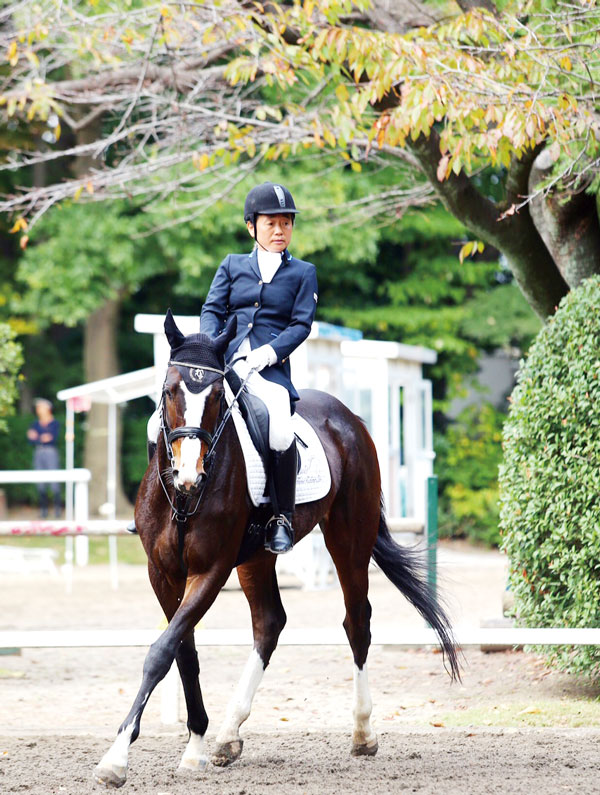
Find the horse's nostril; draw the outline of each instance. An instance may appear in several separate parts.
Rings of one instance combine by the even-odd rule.
[[[172,472],[174,478],[177,478],[179,475],[179,470],[175,469],[173,469]]]

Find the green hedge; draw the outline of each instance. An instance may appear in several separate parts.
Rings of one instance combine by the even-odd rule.
[[[563,299],[555,315],[541,331],[521,367],[504,433],[504,461],[500,469],[501,522],[505,550],[508,554],[519,622],[525,626],[600,627],[600,280],[596,277],[585,282]],[[554,647],[545,651],[553,663],[564,669],[597,677],[600,673],[600,649],[593,647]]]
[[[503,423],[507,415],[488,403],[466,407],[444,433],[436,438],[436,470],[439,476],[440,490],[440,534],[444,537],[465,537],[472,541],[492,546],[499,544],[498,469],[502,454],[501,444]]]

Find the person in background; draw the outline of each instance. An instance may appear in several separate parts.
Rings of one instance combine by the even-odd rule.
[[[27,432],[27,438],[34,447],[33,466],[35,470],[54,470],[60,468],[59,455],[57,446],[60,424],[54,417],[52,404],[49,400],[38,397],[35,401],[35,411],[38,419],[30,426]],[[41,516],[44,518],[48,516],[49,505],[48,494],[48,488],[50,488],[53,498],[55,516],[59,517],[62,510],[60,487],[59,483],[38,483],[37,487],[39,495]]]

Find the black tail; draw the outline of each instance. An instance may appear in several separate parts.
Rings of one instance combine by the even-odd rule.
[[[377,539],[372,554],[374,560],[388,578],[414,606],[435,631],[440,640],[452,679],[460,679],[460,669],[456,645],[448,618],[431,593],[425,578],[425,567],[420,552],[402,547],[393,540],[388,529],[382,507]]]

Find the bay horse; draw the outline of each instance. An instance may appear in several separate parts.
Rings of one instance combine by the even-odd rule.
[[[251,551],[244,547],[247,529],[257,514],[248,496],[244,458],[235,428],[226,408],[224,388],[224,353],[235,332],[235,317],[216,340],[199,333],[183,337],[169,310],[165,322],[165,331],[172,349],[161,400],[162,433],[141,484],[135,507],[135,523],[148,558],[149,580],[170,624],[150,648],[144,662],[142,683],[130,711],[120,727],[116,739],[93,772],[96,782],[115,788],[126,783],[129,746],[138,738],[143,710],[151,694],[176,659],[185,694],[189,738],[178,769],[202,771],[209,761],[205,740],[208,722],[201,692],[194,629],[214,601],[236,565],[241,587],[250,605],[254,645],[217,737],[212,762],[222,767],[235,761],[243,751],[239,728],[249,715],[252,701],[286,621],[275,570],[276,556],[261,547]],[[297,543],[318,524],[337,570],[345,604],[344,628],[352,651],[354,681],[352,755],[375,755],[378,745],[370,720],[372,707],[367,678],[371,607],[368,598],[368,568],[371,557],[438,634],[452,679],[459,677],[459,663],[449,621],[424,581],[420,554],[395,544],[387,528],[381,500],[380,474],[374,444],[363,422],[333,396],[314,390],[302,390],[297,410],[313,426],[324,447],[331,474],[331,487],[324,499],[296,506],[293,521]]]

